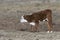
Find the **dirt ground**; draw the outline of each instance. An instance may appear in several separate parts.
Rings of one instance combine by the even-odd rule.
[[[9,1],[5,0],[1,1],[3,0],[0,0],[0,40],[45,40],[43,39],[50,40],[60,40],[60,4],[58,3],[54,3],[46,4],[40,3],[40,1],[39,0],[35,1],[34,0],[32,1],[33,0],[29,1],[25,0],[26,1],[22,0],[18,1],[20,0],[15,1],[17,0],[14,1],[14,0]],[[20,24],[20,17],[23,15],[30,14],[34,12],[44,10],[45,9],[51,9],[53,13],[52,15],[53,19],[53,29],[54,33],[48,33],[50,34],[46,33],[47,29],[47,27],[46,22],[41,22],[40,25],[40,32],[34,32],[36,33],[30,32],[30,25],[28,23],[24,23],[24,26],[21,22]],[[21,31],[22,30],[24,31]]]
[[[47,33],[45,32],[34,32],[36,33],[32,32],[20,31],[14,31],[16,30],[13,31],[9,30],[11,31],[5,30],[0,30],[0,40],[60,40],[60,32]]]

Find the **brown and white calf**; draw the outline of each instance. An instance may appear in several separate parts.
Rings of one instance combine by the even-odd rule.
[[[27,15],[21,16],[20,22],[22,23],[26,22],[30,22],[28,23],[32,26],[31,29],[32,31],[36,31],[39,30],[39,25],[40,21],[47,21],[48,28],[48,32],[52,32],[52,27],[53,29],[52,24],[52,10],[48,9],[46,9],[44,10],[32,13],[31,15]]]

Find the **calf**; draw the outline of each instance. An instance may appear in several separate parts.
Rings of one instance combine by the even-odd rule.
[[[32,13],[31,15],[27,15],[21,16],[20,22],[22,23],[25,22],[30,22],[28,23],[32,26],[31,29],[33,31],[38,31],[39,29],[39,23],[42,21],[47,21],[48,28],[48,32],[52,32],[52,27],[53,29],[52,24],[52,11],[50,9],[46,9],[44,10]]]

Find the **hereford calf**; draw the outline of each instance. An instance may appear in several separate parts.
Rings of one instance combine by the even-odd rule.
[[[27,15],[21,16],[20,22],[22,23],[26,22],[30,22],[28,23],[32,26],[31,29],[33,31],[38,31],[39,29],[39,22],[42,21],[47,21],[48,28],[48,32],[52,32],[52,27],[53,29],[52,24],[52,11],[50,9],[46,9],[44,10],[32,13],[31,15]]]

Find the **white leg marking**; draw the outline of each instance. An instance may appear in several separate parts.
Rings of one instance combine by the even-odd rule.
[[[47,31],[47,33],[52,33],[54,31]]]
[[[47,33],[50,33],[50,31],[47,31]]]
[[[35,24],[36,23],[32,22],[29,24],[35,26]]]
[[[23,18],[25,17],[21,16],[20,22],[23,23],[23,22],[27,22],[27,20]]]
[[[51,34],[53,31],[50,31]]]

